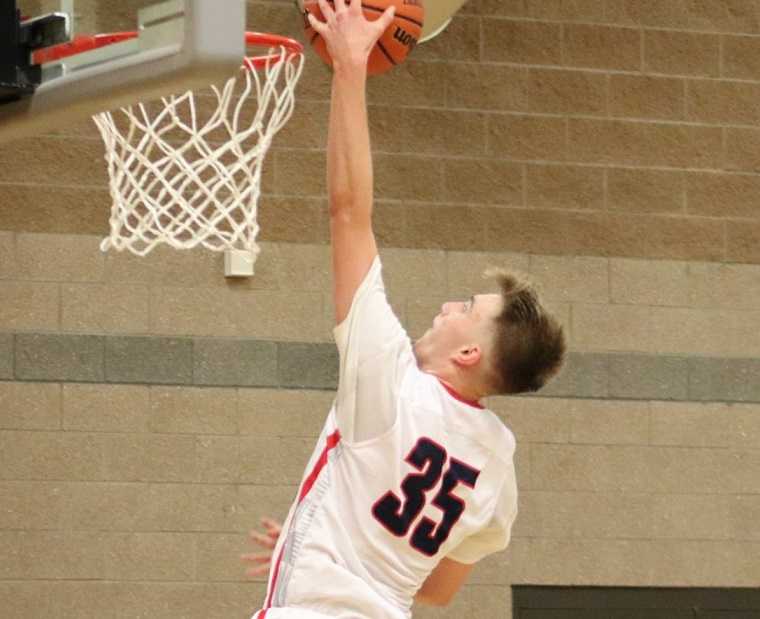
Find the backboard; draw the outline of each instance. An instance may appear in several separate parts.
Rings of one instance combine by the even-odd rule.
[[[455,13],[459,11],[467,0],[428,0],[425,4],[425,22],[422,35],[420,42],[423,43],[441,34],[449,25]]]
[[[169,0],[141,8],[134,20],[133,29],[139,36],[58,60],[50,60],[36,67],[40,81],[33,94],[25,93],[20,99],[0,104],[0,141],[6,141],[57,128],[67,123],[83,121],[96,113],[126,105],[222,83],[238,70],[245,55],[246,0]],[[72,36],[74,0],[63,0],[60,20],[43,31],[43,38]],[[7,11],[2,14],[3,28],[8,28]],[[12,0],[0,0],[6,8]],[[28,27],[28,19],[21,27]]]

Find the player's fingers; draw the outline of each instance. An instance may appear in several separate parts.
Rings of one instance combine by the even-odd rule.
[[[252,577],[253,576],[265,575],[270,571],[270,566],[268,565],[266,566],[261,566],[253,568],[250,568],[245,571],[246,576]]]
[[[263,538],[264,538],[268,537],[264,534],[252,529],[248,533],[248,537],[249,541],[254,541],[258,542],[259,541]]]
[[[336,13],[343,12],[347,10],[346,5],[346,0],[334,0],[335,6],[335,11]]]
[[[350,4],[349,5],[349,11],[353,13],[360,14],[362,13],[362,4],[361,0],[348,0]]]
[[[330,25],[334,24],[335,20],[335,12],[332,6],[325,0],[318,0],[318,4],[327,24]]]
[[[281,534],[281,529],[279,528],[271,528],[267,527],[266,532],[266,536],[267,534],[270,538],[277,539]]]
[[[269,531],[275,531],[279,534],[282,529],[282,524],[269,517],[261,517],[261,524]]]
[[[382,33],[389,27],[395,16],[395,12],[396,8],[393,4],[386,9],[381,17],[375,22],[379,31]]]
[[[271,562],[271,554],[267,553],[245,553],[240,556],[241,560],[246,562],[253,563],[262,564]]]
[[[326,23],[319,21],[312,13],[308,13],[307,18],[312,28],[318,33],[323,36],[328,31],[328,27]]]
[[[269,548],[274,548],[274,541],[271,536],[252,531],[249,535],[249,539],[264,547]]]

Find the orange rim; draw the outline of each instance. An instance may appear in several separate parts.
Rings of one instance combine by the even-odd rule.
[[[256,68],[262,68],[270,64],[286,60],[290,60],[303,54],[304,48],[300,42],[291,38],[279,35],[254,32],[246,32],[246,43],[247,47],[256,47],[269,49],[276,48],[284,48],[285,53],[279,53],[250,56],[246,57],[247,63]]]
[[[85,52],[139,37],[137,31],[90,35],[79,35],[69,42],[35,51],[32,56],[33,64],[38,65],[56,61]],[[302,54],[304,49],[302,44],[294,39],[279,35],[254,32],[246,32],[245,39],[247,48],[257,47],[262,48],[284,48],[285,52],[250,56],[246,57],[244,67],[258,69],[283,60],[289,60]]]

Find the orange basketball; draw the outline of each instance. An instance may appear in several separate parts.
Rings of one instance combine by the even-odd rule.
[[[362,0],[362,7],[366,19],[373,21],[379,18],[389,6],[395,5],[396,9],[394,20],[378,41],[368,57],[368,75],[375,75],[383,73],[403,62],[416,45],[421,35],[424,22],[424,0]],[[311,12],[319,21],[325,21],[318,4],[317,0],[304,0],[304,13],[306,34],[316,52],[329,66],[333,65],[324,40],[310,25],[306,14]],[[334,7],[334,0],[328,0],[329,4]],[[346,0],[346,4],[350,4],[351,0]]]

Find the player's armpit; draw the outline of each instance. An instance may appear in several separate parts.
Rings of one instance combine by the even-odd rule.
[[[415,596],[415,601],[421,604],[435,606],[445,606],[449,604],[466,581],[475,564],[465,564],[444,557],[430,574],[418,591]]]

